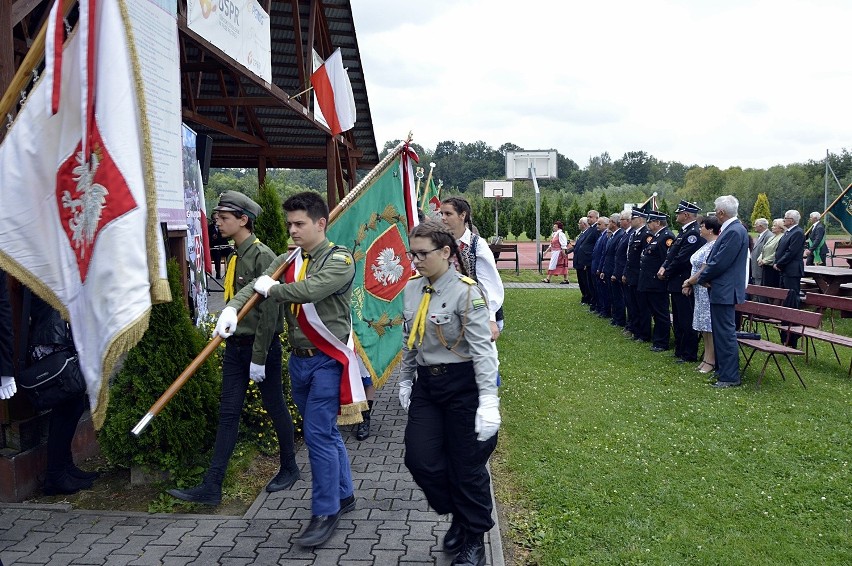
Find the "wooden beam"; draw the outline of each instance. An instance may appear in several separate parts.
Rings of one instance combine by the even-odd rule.
[[[250,135],[212,119],[201,115],[186,108],[182,110],[183,118],[192,122],[202,125],[226,135],[243,141],[250,144],[263,147],[269,145],[266,141]]]
[[[0,92],[5,92],[9,85],[11,84],[15,74],[14,53],[14,47],[12,29],[14,25],[12,22],[13,18],[13,8],[6,2],[0,1],[0,33],[0,65]]]
[[[43,0],[17,0],[12,4],[11,11],[12,26],[14,26],[21,22],[34,8],[43,2]],[[7,2],[2,2],[3,4],[7,4]],[[1,30],[6,28],[0,28]]]
[[[202,98],[194,100],[197,107],[224,106],[235,106],[272,107],[278,107],[285,106],[279,99],[270,96],[262,97],[237,97],[230,96],[226,97]]]
[[[269,159],[282,158],[310,158],[325,159],[326,155],[326,147],[288,146],[249,147],[245,146],[230,146],[222,144],[217,144],[216,149],[224,155],[239,156],[250,156],[255,157],[261,155]],[[358,159],[363,158],[363,151],[357,150],[350,150],[349,153],[351,157]]]

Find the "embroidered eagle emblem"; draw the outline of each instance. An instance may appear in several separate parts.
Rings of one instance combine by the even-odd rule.
[[[376,258],[375,264],[371,266],[371,270],[375,279],[383,286],[392,285],[400,280],[404,272],[404,268],[401,262],[401,258],[398,256],[393,248],[385,248],[380,251]]]
[[[83,155],[83,151],[78,151],[76,155],[77,164],[72,171],[72,178],[76,185],[76,198],[72,197],[70,191],[64,190],[61,196],[62,207],[70,210],[68,225],[74,247],[79,251],[81,257],[85,257],[85,252],[93,243],[101,217],[101,213],[106,203],[106,196],[110,193],[103,185],[93,181],[99,166],[98,150],[91,154],[91,163],[87,163]]]

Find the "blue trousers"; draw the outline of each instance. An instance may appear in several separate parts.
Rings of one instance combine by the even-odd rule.
[[[227,340],[223,362],[223,377],[218,425],[212,460],[204,482],[221,486],[238,437],[240,419],[248,386],[253,344],[249,341],[240,343],[233,336]],[[282,376],[282,350],[280,340],[276,337],[272,342],[268,352],[265,367],[265,379],[258,385],[261,395],[263,405],[272,421],[279,443],[281,468],[286,469],[296,468],[294,445],[294,425],[283,395]]]
[[[340,510],[340,500],[350,496],[354,492],[348,455],[337,425],[337,417],[340,406],[340,386],[342,367],[336,360],[322,353],[305,358],[291,355],[288,364],[291,380],[293,398],[303,418],[304,437],[308,452],[312,475],[312,515],[334,515]]]
[[[733,304],[717,304],[711,303],[711,324],[716,361],[716,365],[719,381],[740,382],[739,353],[736,337],[735,308]]]

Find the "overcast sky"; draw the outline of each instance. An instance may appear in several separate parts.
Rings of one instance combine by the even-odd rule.
[[[378,147],[413,130],[415,142],[429,149],[446,140],[469,143],[482,140],[495,149],[508,141],[528,150],[553,148],[585,167],[590,157],[606,151],[616,160],[628,151],[643,150],[661,160],[690,164],[763,168],[824,157],[826,149],[836,153],[852,146],[852,46],[843,36],[852,21],[852,0],[706,0],[702,1],[646,0],[581,1],[567,0],[432,0],[417,2],[382,0],[352,0],[352,8]]]

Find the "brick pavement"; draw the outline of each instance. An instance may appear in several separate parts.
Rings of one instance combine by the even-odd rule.
[[[175,514],[156,514],[75,510],[66,505],[0,504],[0,558],[6,566],[16,564],[61,566],[78,565],[176,566],[245,565],[343,565],[450,564],[452,557],[441,552],[441,543],[450,521],[430,510],[421,491],[414,483],[403,462],[403,437],[406,415],[399,406],[394,387],[387,386],[378,391],[370,437],[361,443],[354,438],[354,427],[344,427],[343,433],[349,453],[358,502],[355,510],[343,516],[335,533],[321,548],[301,549],[294,540],[310,519],[310,468],[304,446],[296,454],[304,478],[289,490],[272,494],[261,493],[243,517]],[[503,566],[503,553],[498,524],[486,537],[488,564]]]

